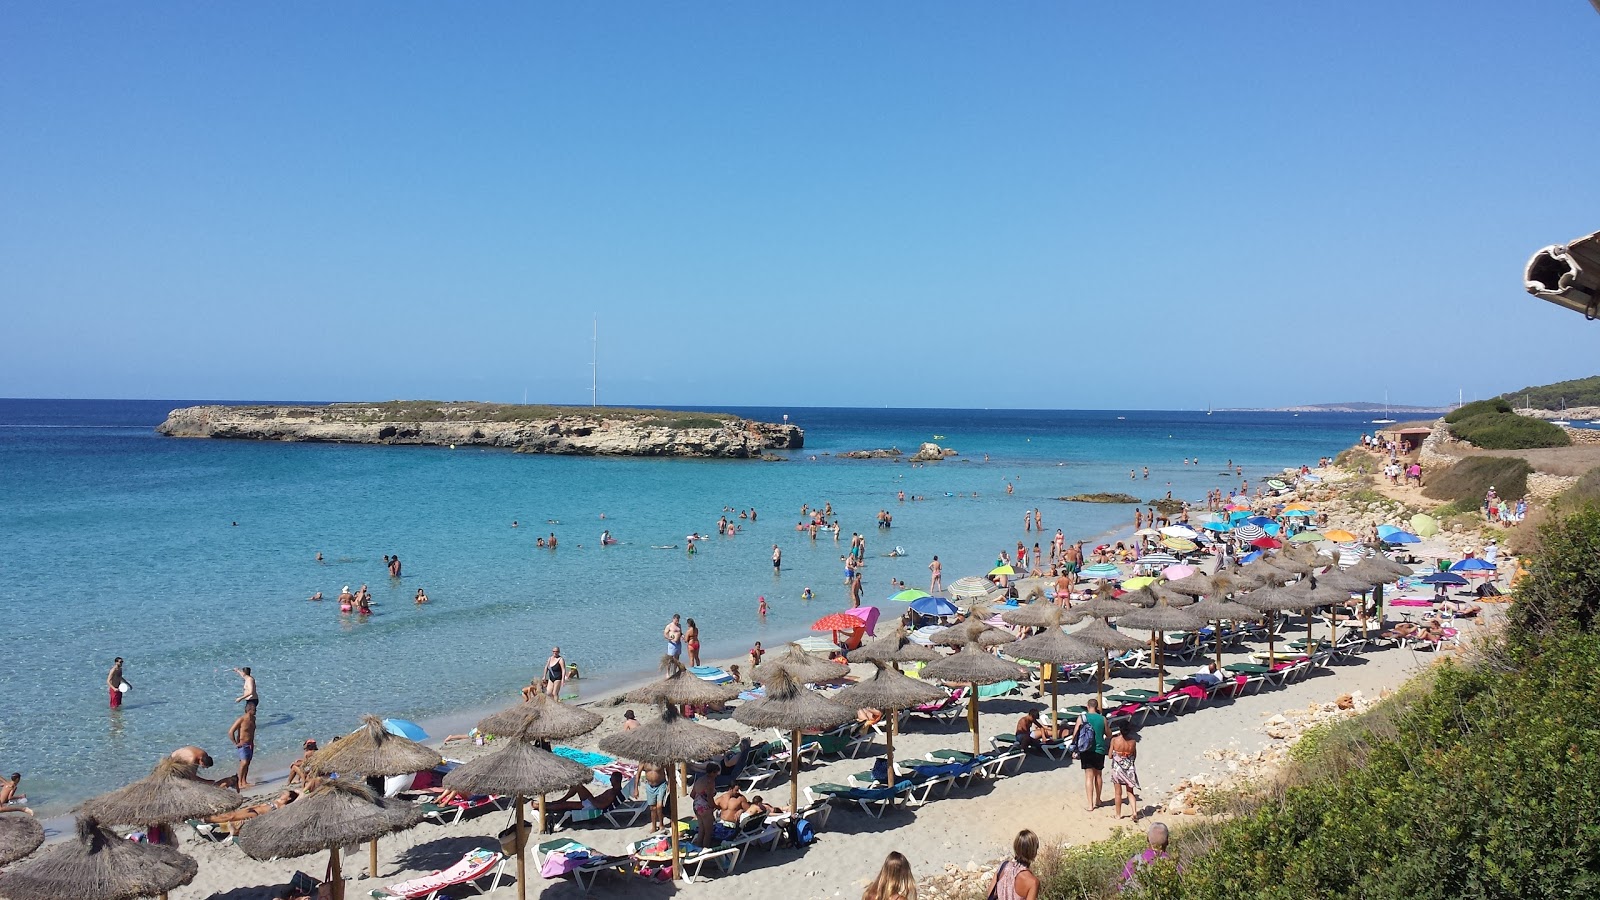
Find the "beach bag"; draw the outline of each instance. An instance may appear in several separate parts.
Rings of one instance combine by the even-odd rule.
[[[1077,732],[1072,751],[1079,754],[1093,751],[1095,742],[1094,730],[1085,718]]]
[[[810,822],[805,819],[797,819],[792,826],[792,838],[793,846],[800,848],[807,847],[816,841],[816,834]]]
[[[997,900],[997,894],[999,882],[1009,861],[1002,863],[997,871],[992,885],[986,897],[986,900]]]

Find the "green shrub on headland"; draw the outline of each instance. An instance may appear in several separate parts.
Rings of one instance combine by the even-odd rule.
[[[1534,470],[1527,461],[1513,457],[1476,456],[1464,458],[1444,469],[1431,473],[1423,492],[1424,496],[1438,500],[1453,501],[1455,508],[1464,511],[1477,509],[1492,486],[1499,497],[1518,500],[1527,494],[1528,477]]]
[[[1466,404],[1448,414],[1444,419],[1455,437],[1481,448],[1496,450],[1558,447],[1570,445],[1571,439],[1563,429],[1550,423],[1516,414],[1505,400],[1494,399]]]
[[[1179,865],[1149,871],[1122,897],[1377,900],[1420,898],[1600,898],[1600,707],[1594,695],[1600,650],[1600,506],[1590,504],[1542,528],[1542,550],[1517,590],[1505,636],[1458,660],[1447,660],[1363,716],[1333,725],[1295,752],[1284,777],[1231,820],[1178,829],[1172,844]],[[1070,885],[1046,877],[1044,898],[1112,895],[1071,891]]]

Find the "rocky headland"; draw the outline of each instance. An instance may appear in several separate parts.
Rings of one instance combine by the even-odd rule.
[[[802,448],[805,434],[798,426],[754,421],[723,413],[424,401],[401,401],[381,403],[340,403],[323,406],[199,406],[173,410],[156,430],[166,436],[250,440],[408,445],[497,447],[521,452],[571,455],[780,459],[766,451]]]

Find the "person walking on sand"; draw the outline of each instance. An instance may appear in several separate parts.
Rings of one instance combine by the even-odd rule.
[[[1114,813],[1116,818],[1121,818],[1125,790],[1131,811],[1131,820],[1136,823],[1140,815],[1137,794],[1139,784],[1136,766],[1137,744],[1133,737],[1131,723],[1124,722],[1119,725],[1118,733],[1109,744],[1112,783],[1114,788]]]
[[[545,665],[545,692],[551,699],[559,700],[567,675],[567,668],[559,647],[553,647],[551,654]]]
[[[124,673],[124,660],[120,657],[116,657],[106,679],[109,692],[109,708],[114,709],[121,709],[123,696],[127,688],[131,686],[126,680]]]
[[[228,736],[236,748],[239,761],[237,780],[237,789],[242,791],[252,787],[248,781],[248,774],[250,763],[253,758],[256,726],[256,704],[252,702],[246,705],[244,713],[236,719],[229,730]]]
[[[907,858],[898,851],[891,851],[886,857],[878,874],[866,888],[862,895],[862,900],[917,900],[918,895],[915,878]]]
[[[1100,709],[1099,700],[1091,699],[1086,702],[1086,712],[1080,716],[1073,733],[1072,743],[1085,776],[1086,800],[1086,811],[1094,811],[1103,804],[1103,771],[1109,744],[1106,734],[1106,720]]]
[[[934,555],[931,562],[928,567],[931,574],[929,594],[938,594],[942,589],[942,564],[937,555]]]
[[[782,559],[782,554],[779,545],[774,544],[772,550],[772,555],[771,559],[774,575],[780,574]]]
[[[1031,865],[1039,853],[1039,840],[1036,834],[1027,828],[1017,834],[1013,842],[1013,854],[1011,858],[1003,862],[996,872],[989,896],[997,900],[1037,900],[1039,893],[1039,880],[1031,871]]]

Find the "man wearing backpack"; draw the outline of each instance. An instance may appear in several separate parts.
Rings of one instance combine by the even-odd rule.
[[[1101,713],[1098,700],[1092,698],[1086,703],[1087,710],[1079,719],[1075,727],[1073,738],[1074,755],[1078,758],[1085,776],[1087,811],[1094,811],[1102,804],[1104,763],[1109,744],[1106,719]]]

